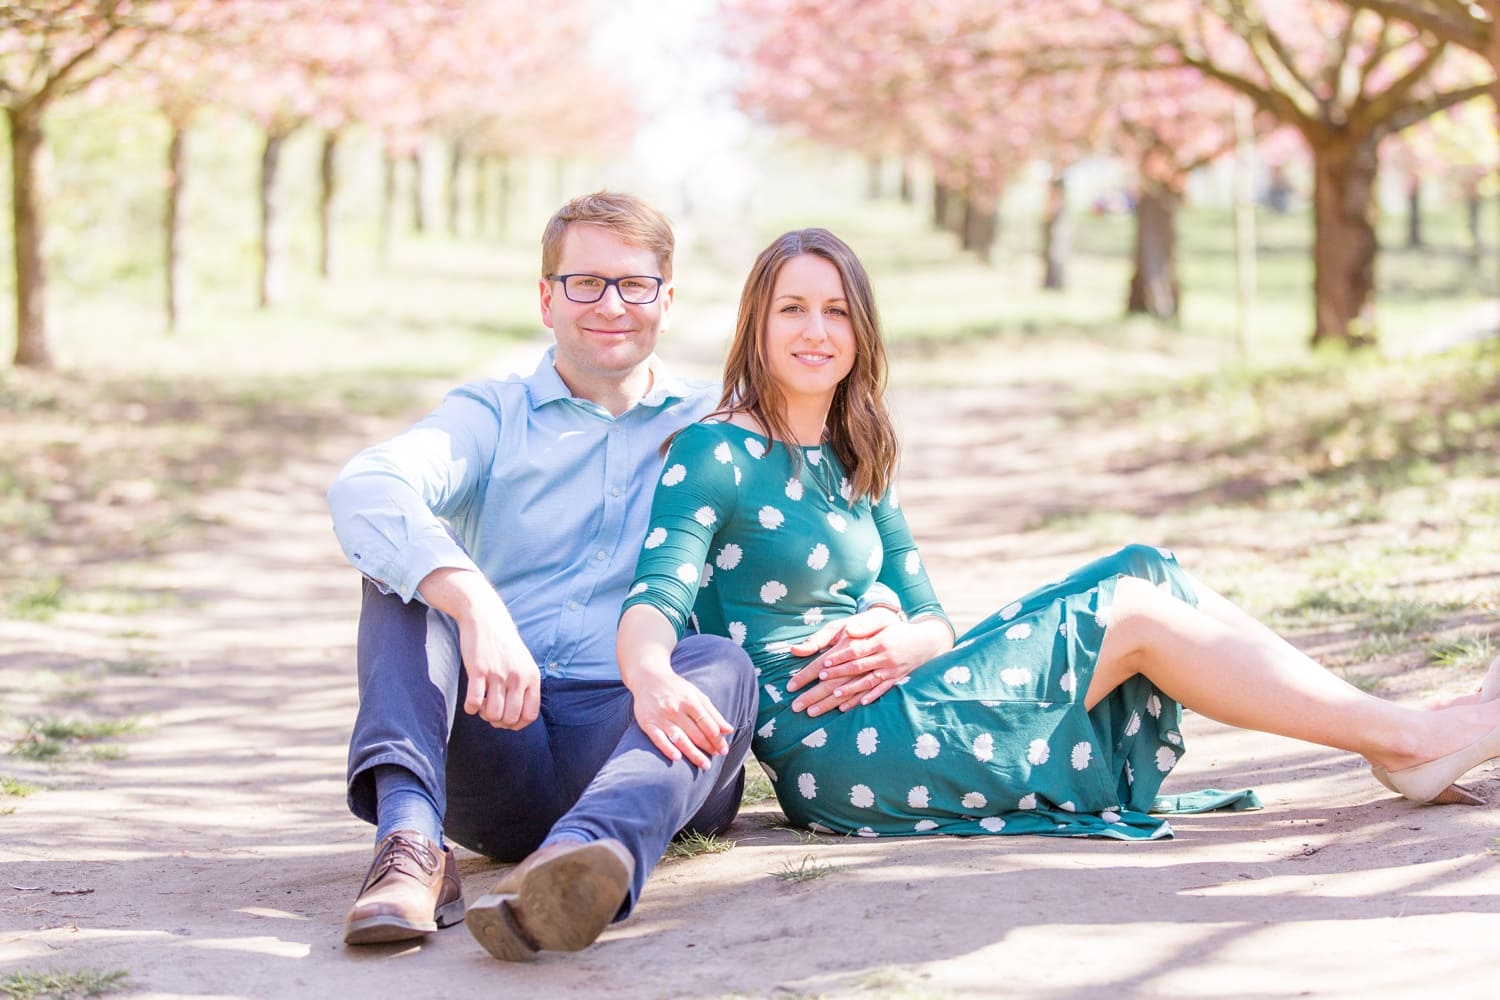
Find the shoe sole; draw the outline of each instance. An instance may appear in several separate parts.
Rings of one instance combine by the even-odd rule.
[[[505,961],[529,961],[541,950],[578,951],[591,945],[618,911],[630,887],[631,872],[614,851],[602,843],[592,843],[543,862],[526,872],[516,892],[485,895],[470,906],[464,920],[476,940],[495,958]]]
[[[351,945],[380,944],[420,939],[442,928],[454,925],[464,919],[465,905],[462,897],[438,908],[432,922],[414,922],[389,914],[372,916],[346,924],[344,943]]]

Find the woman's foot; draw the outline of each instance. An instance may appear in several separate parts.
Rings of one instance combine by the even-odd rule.
[[[1394,771],[1387,771],[1385,777],[1389,787],[1406,798],[1425,803],[1440,804],[1484,804],[1484,800],[1456,783],[1457,779],[1481,764],[1500,757],[1500,722],[1486,733],[1466,746],[1424,763]]]
[[[1456,705],[1477,704],[1500,699],[1500,656],[1496,656],[1489,665],[1477,692],[1441,705],[1435,705],[1433,709],[1448,708]],[[1436,797],[1429,801],[1434,804],[1484,805],[1486,800],[1455,782]],[[1372,762],[1370,766],[1372,775],[1381,785],[1394,792],[1400,793],[1389,777],[1390,772],[1383,766]]]

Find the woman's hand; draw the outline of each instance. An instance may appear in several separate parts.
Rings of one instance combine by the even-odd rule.
[[[669,662],[677,641],[675,629],[660,611],[646,604],[628,607],[620,619],[616,649],[621,678],[633,695],[636,723],[665,757],[672,762],[686,757],[693,765],[706,770],[710,765],[710,755],[727,755],[728,745],[725,737],[734,731],[708,697],[692,683],[675,674]]]
[[[632,686],[635,719],[640,727],[667,758],[674,761],[685,757],[694,765],[705,770],[711,765],[710,756],[727,754],[729,748],[726,737],[734,731],[707,696],[689,681],[671,672],[666,674],[654,673],[648,678],[641,678]]]
[[[816,716],[836,708],[842,711],[873,703],[899,681],[933,657],[951,647],[953,637],[946,623],[936,617],[904,622],[895,611],[882,606],[830,624],[789,649],[796,656],[818,655],[788,681],[787,689],[790,693],[810,684],[793,702],[792,709]]]

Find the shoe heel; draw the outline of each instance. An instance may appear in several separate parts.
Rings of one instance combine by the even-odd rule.
[[[516,962],[534,960],[539,949],[516,920],[510,904],[517,897],[510,893],[484,895],[467,909],[463,919],[472,936],[491,955],[499,960]]]
[[[438,928],[444,928],[463,922],[466,911],[465,900],[460,896],[459,898],[439,907],[435,912],[435,922]]]

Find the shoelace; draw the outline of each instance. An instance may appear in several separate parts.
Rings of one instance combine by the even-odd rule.
[[[409,859],[421,869],[421,874],[430,877],[438,868],[438,860],[434,852],[427,846],[417,842],[398,837],[391,840],[386,849],[377,861],[375,869],[367,881],[367,885],[377,882],[393,869],[405,874],[417,877],[417,873],[403,866],[402,862]]]

